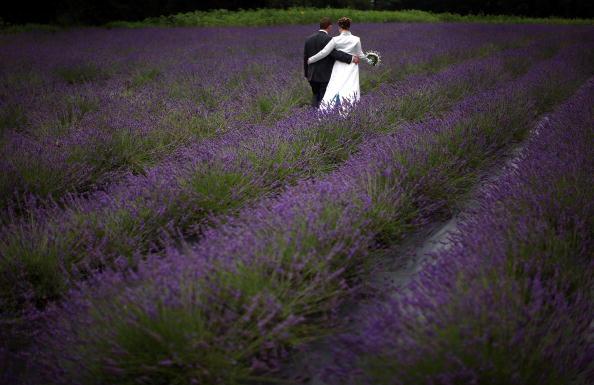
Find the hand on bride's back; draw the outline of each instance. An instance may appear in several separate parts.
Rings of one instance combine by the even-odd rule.
[[[352,59],[352,63],[357,64],[359,64],[360,60],[358,56],[353,56]]]

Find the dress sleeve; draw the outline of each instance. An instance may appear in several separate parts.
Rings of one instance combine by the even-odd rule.
[[[323,49],[319,52],[313,56],[312,56],[308,59],[308,63],[310,64],[318,61],[324,58],[329,55],[331,51],[335,48],[336,44],[334,39],[331,39]]]
[[[362,50],[361,46],[361,42],[359,38],[355,46],[355,56],[357,56],[360,58],[364,58],[365,56],[365,55]]]

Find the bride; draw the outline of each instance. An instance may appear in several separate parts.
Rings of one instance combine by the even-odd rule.
[[[359,68],[357,64],[353,63],[348,64],[339,61],[335,61],[327,88],[321,103],[320,107],[323,111],[330,107],[338,106],[346,102],[351,103],[358,101],[360,97],[359,74]],[[351,34],[350,30],[351,19],[342,16],[338,21],[340,35],[333,37],[323,49],[315,55],[308,58],[308,64],[316,62],[327,56],[335,49],[362,58],[366,57],[361,48],[360,38]]]

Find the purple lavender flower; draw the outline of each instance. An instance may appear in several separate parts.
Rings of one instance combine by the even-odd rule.
[[[23,287],[9,293],[6,302],[18,313],[23,302],[49,306],[32,324],[42,329],[28,353],[35,372],[57,383],[201,382],[234,383],[280,371],[290,349],[326,332],[340,304],[357,290],[370,264],[370,252],[397,242],[431,219],[451,214],[457,201],[478,181],[478,174],[500,156],[507,146],[524,138],[536,115],[555,106],[591,74],[585,52],[591,48],[585,29],[553,29],[541,26],[385,25],[369,27],[369,42],[386,54],[384,71],[363,79],[363,90],[373,90],[348,117],[323,116],[298,108],[299,89],[287,88],[278,95],[267,95],[268,84],[292,84],[292,73],[266,71],[267,66],[283,68],[294,53],[280,37],[293,37],[305,27],[273,28],[279,35],[271,39],[270,28],[258,29],[256,46],[275,53],[264,66],[239,66],[251,53],[235,42],[243,29],[185,29],[133,31],[123,39],[111,31],[94,31],[99,47],[90,57],[78,52],[73,60],[53,57],[41,83],[69,89],[102,86],[98,98],[84,92],[60,115],[70,131],[58,135],[68,146],[61,159],[87,171],[77,194],[69,194],[52,184],[41,186],[64,197],[55,204],[29,204],[2,223],[2,275],[21,274]],[[166,62],[183,51],[188,56],[218,49],[201,40],[211,33],[221,33],[219,42],[238,55],[230,64],[210,67]],[[142,54],[129,62],[99,53],[130,49],[130,40],[156,36],[171,47],[171,55],[158,55],[148,42],[139,45]],[[41,287],[33,273],[39,260],[48,261]],[[549,290],[534,278],[530,285],[541,298]],[[57,180],[68,187],[75,171],[66,171]],[[5,68],[16,68],[19,57],[10,56]],[[421,300],[447,304],[447,295]],[[460,365],[461,378],[471,378],[473,371]],[[114,46],[104,47],[104,33],[115,39]],[[162,127],[176,127],[172,136],[162,136]],[[152,149],[176,148],[166,157]],[[40,126],[26,128],[36,139]],[[151,63],[150,68],[136,68],[138,61]],[[14,169],[22,171],[18,162],[8,158]],[[459,358],[453,355],[447,359],[458,366]],[[541,301],[529,313],[538,314]],[[420,55],[407,55],[420,46]],[[77,34],[62,37],[80,41]],[[57,138],[54,132],[41,138]],[[535,39],[534,44],[517,39]]]

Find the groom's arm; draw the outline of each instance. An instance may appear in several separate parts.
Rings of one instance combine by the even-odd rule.
[[[307,79],[308,75],[307,70],[308,68],[308,59],[309,57],[307,53],[308,51],[307,47],[307,43],[306,42],[304,49],[304,74]]]
[[[336,60],[349,64],[351,63],[353,56],[344,52],[336,50],[333,50],[329,55],[335,60]]]

